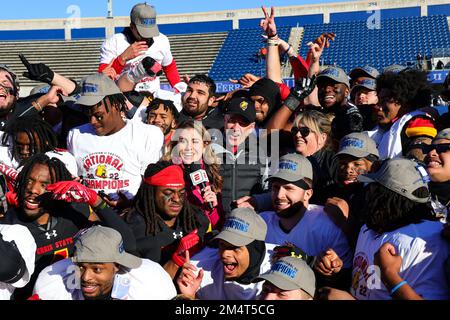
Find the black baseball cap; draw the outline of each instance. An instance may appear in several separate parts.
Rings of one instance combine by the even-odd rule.
[[[224,112],[225,114],[236,115],[240,115],[246,119],[250,123],[255,122],[256,118],[256,111],[254,102],[250,98],[240,96],[242,97],[233,97],[226,106]]]

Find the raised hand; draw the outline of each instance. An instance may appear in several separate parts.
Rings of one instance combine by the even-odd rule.
[[[181,238],[177,248],[173,254],[172,257],[173,262],[179,266],[180,267],[182,267],[186,261],[185,258],[186,251],[187,251],[191,250],[190,254],[192,255],[193,251],[192,249],[197,246],[200,242],[200,238],[198,235],[198,230],[196,229],[190,233],[182,238]]]
[[[197,291],[201,284],[203,277],[203,271],[201,268],[196,276],[197,269],[194,265],[190,264],[190,257],[189,252],[187,249],[185,252],[185,262],[182,267],[180,274],[176,281],[179,289],[181,293],[186,295],[189,297],[194,298]]]
[[[74,181],[61,181],[48,185],[46,188],[47,191],[51,193],[51,198],[55,200],[60,200],[68,202],[73,202],[86,203],[94,207],[98,199],[97,193],[93,190],[85,186],[78,182]]]
[[[293,88],[291,88],[291,95],[295,96],[297,100],[301,101],[310,95],[311,93],[314,89],[316,85],[316,77],[315,75],[311,77],[313,78],[305,78],[297,79]]]
[[[260,77],[254,75],[249,73],[245,73],[239,80],[235,79],[229,79],[229,81],[233,83],[238,84],[238,83],[242,85],[242,87],[246,89],[251,87],[254,83],[260,79]]]
[[[23,72],[23,76],[32,80],[43,82],[49,84],[53,81],[54,76],[54,72],[46,65],[43,63],[38,63],[32,64],[27,60],[23,54],[19,54],[19,56],[22,62],[27,69],[27,72]]]
[[[263,5],[262,8],[265,18],[260,20],[260,26],[263,30],[266,35],[270,38],[276,36],[277,32],[276,25],[274,20],[275,16],[275,11],[274,7],[271,7],[271,12],[269,16],[266,9]]]

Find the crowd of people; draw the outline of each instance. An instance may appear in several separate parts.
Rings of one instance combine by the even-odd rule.
[[[0,179],[0,299],[31,300],[151,300],[187,299],[216,300],[327,300],[450,299],[450,116],[438,113],[431,102],[436,93],[423,71],[393,64],[380,71],[370,66],[355,67],[349,74],[337,66],[322,67],[318,61],[339,34],[325,33],[309,44],[308,57],[302,58],[277,33],[274,8],[262,8],[264,16],[260,23],[265,44],[266,77],[242,74],[240,90],[218,94],[214,80],[204,74],[180,77],[167,37],[158,30],[155,7],[140,3],[131,8],[130,27],[106,40],[101,46],[99,71],[77,82],[51,70],[44,62],[29,62],[25,56],[20,57],[27,70],[24,76],[44,83],[22,98],[17,75],[5,65],[0,65],[0,118],[1,122]],[[282,82],[280,57],[286,56],[296,79],[292,89]],[[174,91],[160,90],[159,76],[164,72]],[[450,98],[450,75],[440,96]]]

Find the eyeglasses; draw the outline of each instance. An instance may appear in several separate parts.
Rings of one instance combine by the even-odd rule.
[[[439,154],[446,152],[450,150],[450,143],[446,143],[444,144],[438,144],[422,145],[422,152],[426,154],[432,151],[433,150],[437,150],[435,151]]]
[[[311,132],[311,130],[307,127],[292,127],[291,132],[294,137],[298,132],[304,138],[308,137]]]

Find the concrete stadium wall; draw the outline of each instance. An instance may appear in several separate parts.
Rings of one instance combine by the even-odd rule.
[[[373,10],[381,10],[382,18],[405,16],[425,16],[429,14],[445,14],[450,15],[450,6],[447,0],[373,0],[371,1],[356,1],[295,6],[277,7],[276,20],[280,25],[302,25],[314,23],[326,23],[330,22],[366,19]],[[112,35],[116,30],[129,25],[129,16],[108,19],[104,17],[90,18],[84,18],[12,20],[0,20],[0,40],[41,40],[45,39],[52,40],[92,38],[102,38]],[[171,34],[223,31],[240,28],[255,27],[263,16],[260,8],[218,11],[183,14],[157,15],[157,22],[163,32]]]

